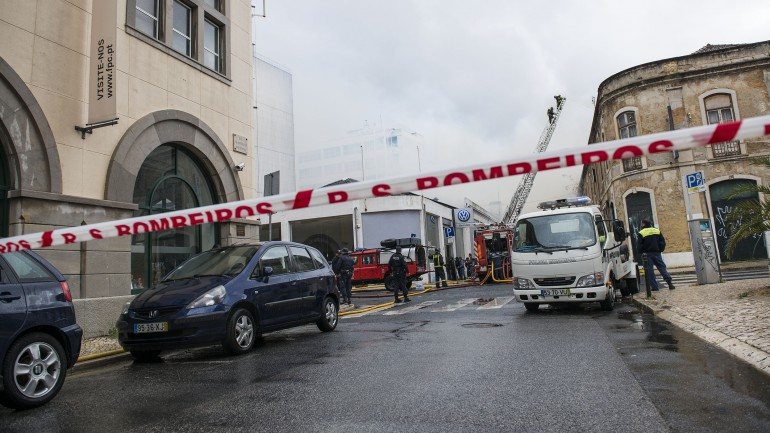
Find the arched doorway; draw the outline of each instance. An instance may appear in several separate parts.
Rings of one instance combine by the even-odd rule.
[[[135,215],[142,216],[213,204],[216,202],[213,186],[209,182],[202,165],[193,154],[181,147],[171,144],[165,144],[158,147],[149,154],[141,166],[134,187],[133,202],[140,206]],[[132,236],[131,256],[132,268],[132,288],[138,290],[153,287],[163,276],[192,255],[209,249],[220,241],[216,224],[206,224],[197,226]]]
[[[4,150],[4,146],[0,146],[0,237],[5,237],[9,236],[9,215],[8,196],[8,192],[11,188],[9,182],[9,173]]]
[[[302,241],[303,244],[311,246],[319,250],[327,260],[331,260],[341,248],[338,242],[328,235],[322,234],[314,234]]]
[[[740,187],[747,186],[756,186],[756,181],[749,179],[729,179],[709,185],[709,193],[715,233],[721,261],[733,261],[763,259],[768,258],[764,234],[756,235],[739,243],[729,259],[726,255],[726,246],[734,230],[740,225],[740,221],[730,224],[727,219],[737,204],[746,200],[758,200],[758,195],[755,191],[733,196],[735,190]]]
[[[625,199],[626,203],[627,221],[631,240],[633,255],[636,261],[640,260],[639,243],[639,231],[641,228],[641,221],[647,219],[655,224],[652,201],[652,197],[649,192],[641,191],[637,191],[626,195]]]

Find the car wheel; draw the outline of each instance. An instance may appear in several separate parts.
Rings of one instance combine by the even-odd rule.
[[[246,353],[252,349],[256,340],[256,325],[252,314],[247,309],[239,308],[229,318],[227,328],[227,336],[224,345],[225,349],[230,353],[236,355]]]
[[[338,311],[337,304],[332,297],[325,298],[322,310],[322,315],[316,323],[319,329],[324,332],[328,332],[332,331],[336,328],[338,321]]]
[[[42,333],[33,333],[24,336],[19,339],[10,347],[3,362],[2,371],[4,390],[2,402],[5,406],[18,409],[25,409],[42,405],[54,398],[62,386],[65,379],[67,366],[66,354],[60,343],[53,336]]]
[[[159,358],[160,350],[130,350],[130,354],[136,361],[141,362],[148,362],[157,361]]]
[[[611,311],[614,309],[615,297],[614,286],[609,286],[607,294],[606,299],[600,302],[600,306],[603,311]]]
[[[539,307],[539,304],[535,303],[525,303],[524,305],[527,311],[530,312],[534,312],[538,311]]]

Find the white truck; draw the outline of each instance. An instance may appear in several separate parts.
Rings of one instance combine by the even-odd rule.
[[[578,197],[539,203],[540,211],[520,215],[515,224],[511,257],[514,292],[516,300],[523,303],[528,311],[536,311],[540,304],[599,302],[603,310],[613,310],[617,288],[624,294],[637,291],[636,266],[630,259],[629,249],[625,242],[627,235],[622,222],[618,220],[609,221],[604,219],[598,207],[591,204],[589,197]],[[607,222],[613,230],[608,237]]]

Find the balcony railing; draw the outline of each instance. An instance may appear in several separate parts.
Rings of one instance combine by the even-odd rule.
[[[632,157],[634,158],[623,159],[623,166],[624,172],[628,172],[637,170],[641,170],[643,168],[642,163],[642,157]]]
[[[741,155],[740,141],[731,141],[729,142],[716,143],[712,145],[713,158],[722,158],[734,156]]]

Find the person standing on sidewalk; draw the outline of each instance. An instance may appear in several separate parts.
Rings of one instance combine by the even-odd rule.
[[[334,270],[339,273],[339,288],[343,299],[343,303],[351,304],[352,288],[352,277],[355,264],[354,259],[350,256],[349,252],[345,247],[341,251],[341,255],[337,263],[338,271]]]
[[[394,254],[391,257],[388,263],[388,266],[396,286],[394,290],[394,303],[400,303],[399,295],[399,291],[403,292],[404,302],[410,302],[411,300],[408,296],[407,280],[406,276],[407,272],[407,265],[403,255],[401,247],[397,247]]]
[[[456,269],[457,269],[458,274],[458,278],[461,280],[465,280],[466,277],[465,272],[465,264],[463,260],[460,256],[456,256],[454,260]]]
[[[641,230],[639,231],[640,245],[640,252],[646,256],[644,267],[648,283],[652,291],[658,291],[659,287],[654,274],[654,270],[653,266],[657,267],[659,272],[668,285],[669,290],[675,289],[661,254],[665,249],[666,244],[665,239],[659,229],[652,226],[652,224],[649,220],[645,219],[641,223]]]
[[[465,260],[465,266],[467,273],[467,278],[473,281],[476,277],[475,265],[476,265],[475,259],[473,258],[471,254],[469,254],[467,258]]]
[[[434,266],[436,281],[436,288],[444,287],[448,287],[446,279],[445,268],[445,264],[443,256],[437,251],[434,255]]]

